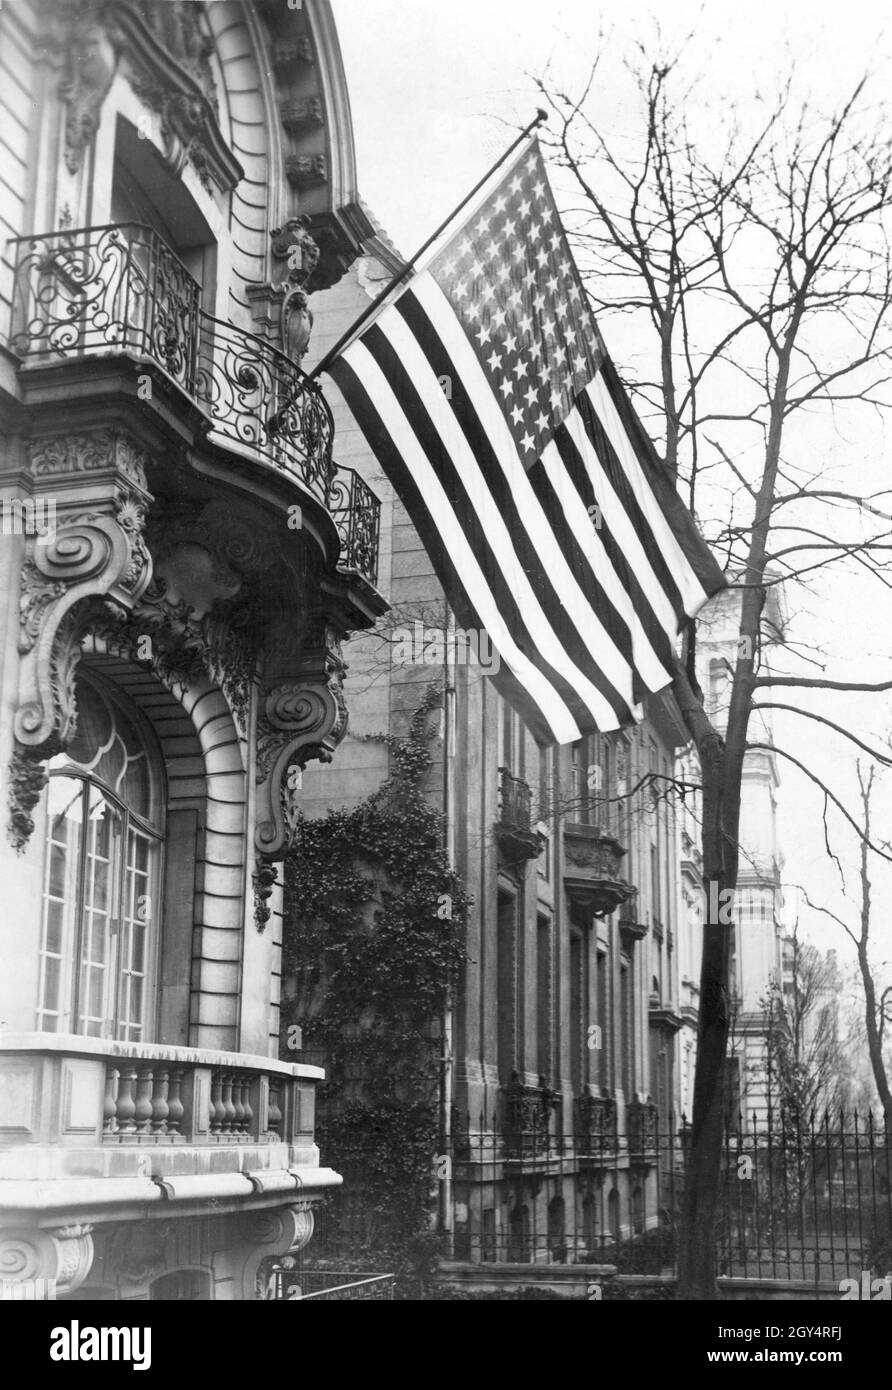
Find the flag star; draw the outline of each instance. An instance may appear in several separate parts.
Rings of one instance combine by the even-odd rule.
[[[532,357],[537,358],[541,357],[543,349],[541,341],[536,337],[530,344],[529,351]]]
[[[494,285],[490,282],[486,282],[481,290],[481,298],[487,301],[495,297],[496,289]]]
[[[538,159],[536,154],[532,153],[528,158],[526,162],[526,168],[530,171],[536,170],[538,166]]]
[[[475,230],[479,236],[487,232],[493,218],[483,213],[475,226]]]
[[[532,328],[532,319],[529,314],[525,314],[518,319],[518,328],[524,333],[530,333]]]
[[[520,289],[515,287],[507,297],[507,304],[516,310],[520,306],[523,297]]]
[[[537,388],[531,382],[528,387],[526,393],[524,393],[524,397],[531,406],[536,400],[537,402],[538,394]]]
[[[491,240],[484,254],[486,260],[490,261],[499,254],[499,249],[495,240]]]
[[[442,272],[446,278],[451,278],[456,269],[456,259],[453,255],[450,259],[443,263]]]
[[[543,246],[536,254],[536,260],[540,266],[546,266],[548,263],[548,253]]]
[[[504,345],[505,350],[509,355],[513,354],[518,340],[516,336],[512,334],[505,336]]]
[[[526,247],[522,244],[518,244],[514,249],[512,253],[512,260],[519,262],[525,260],[526,256]]]
[[[546,201],[546,206],[540,213],[540,217],[544,223],[550,223],[553,218],[553,210],[548,205]]]
[[[587,359],[581,351],[577,351],[573,358],[574,368],[575,372],[580,372],[586,369],[587,365]]]
[[[534,222],[530,226],[527,234],[529,243],[533,246],[542,234],[542,229],[540,225]]]
[[[579,284],[574,283],[568,291],[570,299],[575,303],[580,299],[581,291]]]
[[[549,290],[553,295],[556,290],[559,283],[558,277],[553,273],[548,279],[546,283]]]
[[[502,381],[499,388],[505,398],[512,395],[514,389],[513,384],[507,376],[505,376]]]
[[[469,267],[468,272],[471,277],[478,278],[483,274],[484,267],[479,259],[475,259]]]
[[[540,430],[544,430],[548,428],[549,420],[541,409],[536,419],[536,424]]]
[[[481,303],[477,300],[473,300],[464,310],[470,320],[475,321],[480,318],[481,310]]]
[[[491,330],[487,324],[481,324],[475,335],[482,346],[491,340]]]
[[[522,180],[519,175],[515,175],[509,186],[511,193],[518,194],[522,188]]]
[[[516,403],[510,413],[512,419],[516,426],[522,422],[523,416],[523,410]]]
[[[467,280],[463,280],[456,283],[453,288],[453,293],[456,298],[461,299],[466,298],[469,292]]]
[[[520,215],[525,218],[529,214],[531,206],[529,200],[525,199],[519,204],[518,208]]]
[[[507,200],[504,195],[500,195],[495,202],[494,207],[496,215],[497,214],[503,213],[507,204]]]
[[[537,294],[533,296],[532,301],[533,305],[537,312],[541,312],[545,304],[545,297],[541,292],[537,292]]]
[[[519,359],[513,369],[515,377],[519,379],[527,375],[528,368],[528,364],[524,359]]]
[[[563,256],[558,262],[557,265],[558,270],[564,275],[569,275],[571,268],[569,261]]]
[[[537,272],[535,269],[531,269],[526,272],[522,278],[523,282],[524,283],[531,286],[536,283],[537,277]]]
[[[520,444],[528,451],[534,450],[534,442],[528,431],[523,437]]]
[[[511,278],[511,268],[507,262],[503,261],[500,265],[497,274],[497,278],[500,283],[504,283]]]
[[[502,231],[503,237],[508,238],[513,236],[516,230],[516,222],[512,219],[508,218],[506,221]]]
[[[561,245],[561,236],[559,231],[554,231],[549,239],[552,249],[557,250]]]
[[[562,324],[569,312],[569,307],[564,300],[558,300],[555,305],[555,310],[557,317]]]
[[[563,400],[562,393],[555,387],[553,387],[550,396],[550,400],[553,411],[557,411],[562,406]]]
[[[567,350],[565,346],[561,344],[557,344],[553,349],[552,354],[554,361],[563,364],[567,356]]]
[[[543,385],[548,382],[551,377],[551,373],[549,365],[543,361],[538,370],[538,376]]]
[[[459,257],[463,257],[471,252],[473,248],[473,244],[470,238],[466,234],[458,248]]]
[[[541,199],[544,194],[545,190],[544,184],[540,178],[533,187],[533,192],[536,197]]]
[[[494,347],[492,352],[487,360],[487,364],[494,373],[501,365],[502,361],[501,356]]]
[[[504,325],[506,318],[506,312],[503,308],[499,307],[494,313],[491,320],[493,327],[498,329]]]

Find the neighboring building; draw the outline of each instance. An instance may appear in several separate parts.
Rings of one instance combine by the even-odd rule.
[[[1,587],[0,756],[9,829],[0,846],[4,900],[0,933],[0,1276],[53,1281],[60,1298],[244,1299],[261,1296],[266,1262],[310,1239],[314,1203],[341,1179],[314,1145],[314,1094],[320,1071],[278,1058],[281,894],[276,865],[284,855],[297,766],[331,756],[347,725],[340,644],[350,630],[370,626],[385,607],[373,588],[377,502],[347,471],[331,472],[331,414],[297,366],[309,327],[304,289],[335,284],[373,230],[356,198],[350,110],[328,1],[190,4],[171,0],[9,0],[0,7],[2,234],[9,238],[0,269]]]
[[[764,1006],[772,980],[780,978],[782,967],[783,916],[782,855],[778,844],[776,794],[780,779],[775,752],[770,748],[749,750],[745,756],[741,791],[740,850],[737,885],[734,903],[731,978],[732,1035],[729,1048],[727,1110],[732,1125],[739,1114],[764,1113],[768,1103],[765,1046],[767,1016]],[[695,1062],[700,954],[704,905],[699,824],[699,796],[695,796],[680,817],[685,944],[681,946],[684,1072],[683,1108],[690,1119],[693,1100],[693,1066]],[[731,680],[739,646],[739,592],[730,587],[709,600],[697,618],[697,677],[704,692],[705,711],[718,729],[725,729]],[[770,662],[770,646],[783,640],[785,617],[779,585],[770,585],[762,619],[763,636],[762,663]],[[750,741],[773,744],[771,712],[753,713],[750,724]],[[695,752],[687,749],[680,764],[684,776],[696,781],[698,765]]]
[[[434,804],[447,806],[449,848],[473,902],[466,943],[468,960],[446,1036],[452,1039],[446,1096],[457,1176],[441,1209],[441,1226],[452,1233],[454,1253],[478,1259],[577,1258],[615,1237],[654,1227],[668,1199],[660,1187],[657,1135],[677,1126],[679,1090],[675,1035],[680,1027],[677,934],[676,797],[665,795],[685,730],[671,695],[653,698],[641,727],[559,748],[540,749],[485,675],[487,651],[479,665],[458,661],[427,789]],[[394,607],[376,634],[356,638],[346,650],[352,725],[331,766],[305,773],[300,806],[311,817],[361,802],[388,774],[387,748],[366,735],[401,732],[431,679],[444,676],[443,666],[423,661],[424,632],[447,623],[443,594],[418,536],[332,387],[339,460],[362,474],[382,499],[379,586]],[[328,340],[357,317],[395,264],[392,249],[379,240],[377,255],[361,261],[329,295]],[[310,352],[321,355],[330,344],[317,330]],[[405,658],[418,623],[417,664]],[[650,772],[655,779],[637,796],[629,793]]]

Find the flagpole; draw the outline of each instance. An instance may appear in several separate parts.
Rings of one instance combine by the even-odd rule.
[[[506,160],[531,132],[547,120],[549,114],[540,108],[535,119],[531,121],[467,194],[365,309],[351,326],[308,374],[307,380],[311,381],[327,368],[353,336],[382,303],[398,284],[410,275],[420,257],[433,245],[450,224]]]

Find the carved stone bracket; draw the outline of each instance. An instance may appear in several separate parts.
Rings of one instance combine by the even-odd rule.
[[[347,712],[342,688],[344,669],[339,643],[329,635],[322,647],[305,649],[297,663],[295,679],[266,689],[263,694],[258,722],[256,779],[258,784],[256,846],[258,853],[269,861],[283,858],[288,846],[288,815],[296,788],[291,768],[301,768],[312,758],[328,763],[347,729]]]
[[[263,932],[271,915],[269,900],[272,896],[278,877],[277,865],[266,862],[258,856],[252,879],[254,889],[255,911],[255,922],[258,931]]]
[[[37,442],[31,446],[30,471],[35,478],[52,477],[58,492],[55,530],[47,540],[29,538],[21,574],[19,606],[19,689],[13,724],[15,741],[10,770],[10,840],[21,850],[33,828],[30,814],[43,786],[42,762],[63,748],[74,734],[76,723],[74,677],[85,625],[97,598],[113,602],[120,610],[130,611],[151,581],[152,563],[143,535],[150,496],[145,488],[145,475],[135,447],[107,429],[92,436],[70,436]],[[71,483],[78,485],[76,498]]]
[[[0,1234],[0,1280],[14,1282],[45,1280],[55,1284],[56,1293],[72,1294],[84,1283],[91,1269],[94,1252],[91,1225],[86,1222],[47,1230],[29,1229],[8,1229]]]

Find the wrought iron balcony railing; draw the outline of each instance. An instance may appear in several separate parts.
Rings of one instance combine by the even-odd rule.
[[[374,584],[377,582],[377,571],[380,525],[380,501],[355,470],[336,465],[329,495],[328,508],[336,524],[341,542],[340,568],[357,572]]]
[[[193,400],[208,418],[208,437],[260,461],[290,472],[326,507],[335,478],[332,457],[333,421],[322,393],[291,360],[263,338],[211,316],[201,306],[201,289],[191,274],[153,229],[138,223],[121,223],[15,239],[11,244],[15,279],[9,348],[25,362],[126,354],[155,364]]]

